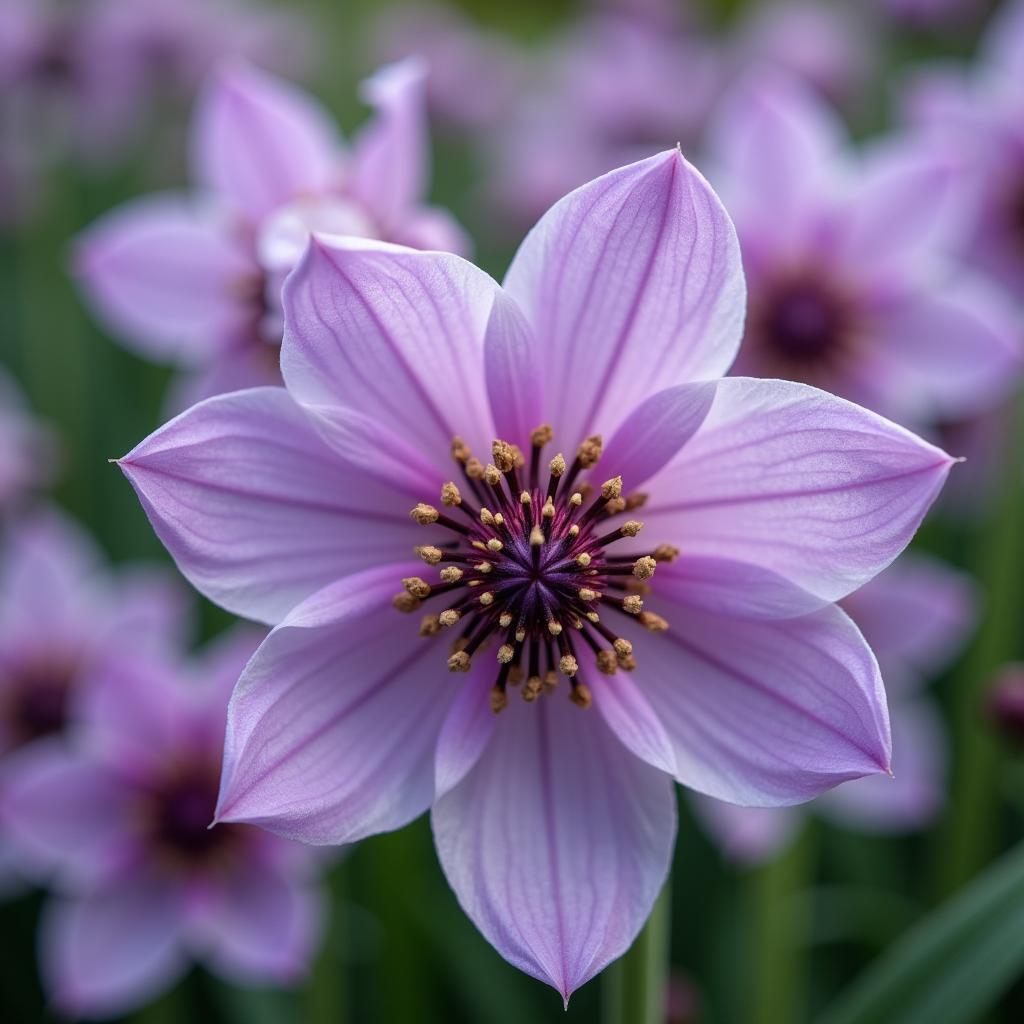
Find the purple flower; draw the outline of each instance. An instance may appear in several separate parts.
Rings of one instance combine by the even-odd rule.
[[[675,150],[611,172],[559,201],[526,238],[501,286],[458,256],[317,235],[284,289],[283,389],[257,389],[209,399],[162,427],[121,461],[157,532],[191,582],[220,605],[276,626],[245,670],[231,699],[219,815],[315,844],[343,843],[403,825],[429,808],[443,868],[467,913],[508,961],[567,995],[629,947],[669,868],[675,829],[673,779],[720,798],[765,806],[801,802],[844,780],[888,769],[888,719],[876,661],[851,620],[833,604],[876,574],[907,544],[953,462],[946,454],[866,410],[801,384],[725,377],[739,344],[746,298],[735,233],[715,194]]]
[[[384,68],[365,84],[365,97],[376,109],[376,117],[363,127],[347,155],[325,110],[310,96],[287,83],[239,63],[220,68],[201,97],[193,126],[193,174],[199,189],[195,195],[166,195],[136,200],[101,219],[80,241],[76,263],[79,280],[95,311],[115,336],[146,357],[176,363],[192,370],[175,404],[254,384],[279,383],[280,283],[302,251],[310,229],[388,239],[420,247],[460,248],[465,242],[454,222],[444,212],[422,205],[426,173],[423,98],[424,70],[417,62],[410,61]]]
[[[53,460],[52,441],[44,427],[33,420],[14,381],[0,369],[0,513],[8,511],[26,491],[45,482],[50,474]]]
[[[962,417],[993,407],[1018,382],[1021,364],[1019,323],[1002,294],[978,276],[967,275],[951,261],[956,190],[965,187],[956,166],[935,148],[915,139],[889,139],[858,156],[847,151],[843,130],[829,109],[805,88],[775,74],[749,79],[721,109],[710,134],[718,178],[739,231],[749,289],[749,310],[739,371],[807,381],[896,418],[921,424]]]
[[[171,658],[121,651],[92,683],[79,706],[73,743],[41,742],[22,755],[18,778],[5,789],[1,806],[4,826],[25,867],[50,880],[59,893],[45,906],[40,925],[41,976],[51,1000],[64,1013],[88,1017],[120,1015],[144,1003],[172,984],[195,958],[232,981],[292,983],[305,971],[318,941],[322,904],[315,882],[316,852],[244,825],[209,827],[216,801],[226,704],[230,689],[259,638],[247,631],[227,636],[186,667]]]
[[[161,571],[140,566],[109,572],[91,540],[69,519],[55,509],[40,509],[9,521],[0,553],[0,793],[17,780],[25,751],[44,739],[63,736],[74,716],[74,709],[91,677],[102,674],[113,650],[137,647],[159,647],[180,639],[186,618],[184,598],[175,582]],[[9,861],[6,841],[0,845],[0,860]]]
[[[808,806],[842,826],[888,834],[927,827],[942,809],[945,791],[946,741],[940,714],[934,702],[920,692],[923,685],[958,656],[977,619],[979,596],[968,577],[929,557],[913,553],[840,602],[876,653],[890,698],[889,707],[893,739],[893,776],[878,775],[841,785]],[[774,856],[793,836],[803,819],[803,808],[747,808],[698,797],[693,808],[727,855],[742,862],[758,862]]]

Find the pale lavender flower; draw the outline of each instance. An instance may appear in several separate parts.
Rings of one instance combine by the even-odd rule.
[[[72,520],[54,508],[42,508],[13,517],[7,524],[0,550],[0,794],[18,777],[23,753],[41,740],[64,735],[89,677],[102,672],[113,651],[138,647],[158,647],[180,641],[186,619],[185,602],[175,581],[161,570],[138,566],[111,572],[93,542]],[[6,841],[0,844],[0,860],[9,861]]]
[[[120,461],[160,536],[188,578],[212,599],[240,614],[277,625],[242,674],[231,703],[218,820],[255,822],[281,835],[320,844],[344,843],[405,824],[430,808],[441,863],[466,912],[505,958],[566,996],[629,947],[670,867],[675,828],[673,779],[720,798],[764,806],[802,802],[844,780],[888,769],[888,717],[875,658],[850,619],[834,604],[884,568],[907,543],[949,471],[948,455],[868,411],[801,384],[725,377],[739,344],[745,300],[738,245],[729,218],[704,180],[673,150],[610,173],[565,197],[530,232],[501,286],[461,258],[370,241],[316,236],[285,288],[284,389],[262,388],[209,399],[172,420]],[[423,609],[419,623],[397,614]]]
[[[749,288],[749,307],[744,344],[738,367],[742,372],[807,381],[903,421],[924,425],[974,414],[996,406],[1018,383],[1021,366],[1020,319],[1002,294],[979,275],[966,274],[952,259],[957,188],[963,186],[959,168],[936,148],[913,138],[886,139],[860,155],[851,152],[841,126],[828,107],[797,81],[774,74],[761,74],[741,85],[720,110],[711,130],[712,161],[739,233]]]
[[[972,580],[932,557],[911,553],[841,602],[877,656],[888,693],[893,746],[892,777],[880,775],[845,783],[804,808],[746,808],[699,796],[692,807],[727,856],[744,863],[756,863],[775,856],[795,835],[809,809],[843,826],[869,832],[894,833],[914,831],[930,825],[943,808],[945,796],[946,738],[939,709],[921,688],[959,654],[976,623],[980,601]]]
[[[0,513],[6,513],[28,491],[46,482],[53,467],[53,441],[45,427],[33,419],[15,382],[0,367]]]
[[[364,97],[377,110],[347,151],[327,112],[308,93],[253,68],[235,63],[219,68],[201,98],[193,123],[192,160],[196,193],[142,198],[115,210],[89,229],[80,240],[75,264],[81,286],[98,316],[116,337],[146,357],[192,368],[176,403],[251,385],[279,382],[280,284],[302,251],[311,228],[332,233],[382,238],[419,247],[465,249],[465,238],[448,214],[423,204],[427,170],[425,112],[423,108],[424,67],[411,60],[383,69],[364,84]]]
[[[73,733],[68,743],[41,742],[21,755],[18,778],[6,787],[0,805],[4,827],[23,866],[58,890],[42,912],[39,941],[41,976],[50,1001],[61,1012],[78,1017],[108,1017],[134,1010],[174,983],[195,959],[232,981],[244,983],[291,983],[303,976],[318,943],[323,905],[316,881],[316,851],[240,824],[209,829],[216,801],[226,705],[231,686],[258,642],[259,632],[247,631],[224,637],[191,663],[121,649],[92,681],[79,704]]]

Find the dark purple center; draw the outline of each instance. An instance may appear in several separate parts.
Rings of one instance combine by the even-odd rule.
[[[153,792],[151,810],[155,841],[159,847],[176,858],[192,861],[209,859],[213,855],[222,851],[236,830],[231,826],[209,827],[214,816],[218,792],[217,773],[212,769],[208,771],[187,770],[169,778]]]
[[[571,465],[558,453],[542,472],[541,449],[552,440],[551,428],[543,426],[532,432],[529,461],[515,445],[497,439],[492,446],[493,463],[485,466],[472,457],[465,443],[456,438],[451,449],[465,479],[466,497],[454,482],[446,483],[440,496],[445,512],[427,504],[416,505],[411,514],[422,526],[440,528],[435,542],[416,548],[422,560],[437,568],[438,579],[431,582],[419,577],[403,580],[406,590],[394,599],[399,610],[412,612],[428,601],[437,601],[438,613],[423,617],[420,635],[435,636],[447,628],[456,633],[448,661],[450,671],[467,672],[473,659],[492,641],[497,645],[492,707],[496,712],[505,708],[507,687],[523,682],[522,696],[531,702],[557,688],[559,675],[568,679],[573,702],[586,708],[591,700],[584,658],[589,654],[597,671],[609,675],[636,667],[632,644],[618,629],[629,620],[655,632],[668,626],[660,616],[643,610],[643,599],[658,562],[673,560],[679,552],[670,545],[636,549],[642,522],[624,516],[645,503],[645,494],[623,495],[621,476],[612,477],[598,487],[578,479],[596,465],[603,447],[599,436],[586,439]],[[624,540],[633,552],[619,554]]]
[[[22,665],[9,670],[6,687],[8,698],[5,704],[5,714],[10,732],[22,744],[63,731],[66,724],[68,700],[75,669],[71,663],[54,662]]]
[[[797,281],[778,286],[763,300],[753,325],[760,342],[776,356],[789,363],[810,364],[823,362],[831,358],[843,343],[847,330],[847,315],[842,303],[821,284],[813,281]]]

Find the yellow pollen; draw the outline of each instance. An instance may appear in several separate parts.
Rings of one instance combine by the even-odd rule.
[[[649,612],[642,612],[639,616],[639,622],[643,627],[652,632],[662,632],[667,630],[669,625],[666,619],[659,615]]]
[[[594,611],[590,611],[586,613],[586,618],[591,622],[596,624],[600,621],[600,617],[598,613]]]
[[[660,544],[653,553],[654,559],[659,562],[670,563],[675,561],[678,557],[680,553],[680,549],[674,545],[668,544]]]
[[[531,530],[529,539],[531,546],[537,547],[542,546],[545,542],[545,537],[542,529],[538,526],[534,526]]]
[[[452,441],[451,446],[451,453],[453,458],[459,462],[465,464],[470,457],[471,451],[467,443],[460,437],[456,436]]]
[[[477,571],[483,574],[491,573],[493,567],[491,563],[486,561],[483,561],[476,566]]]
[[[583,710],[588,709],[592,703],[592,695],[589,689],[584,683],[580,682],[573,686],[570,692],[570,700],[576,705]]]
[[[562,625],[554,619],[547,621],[547,628],[552,635],[557,636],[562,633]]]
[[[482,507],[480,511],[480,518],[482,523],[487,526],[493,526],[495,521],[494,517],[488,508]]]
[[[392,601],[394,607],[399,611],[403,613],[410,613],[415,611],[420,607],[421,601],[414,596],[406,591],[396,594]]]
[[[418,546],[414,548],[414,552],[428,565],[435,565],[439,563],[443,557],[443,553],[441,549],[434,546]]]
[[[449,657],[447,664],[450,672],[468,672],[470,668],[471,662],[470,656],[463,651],[457,651]]]
[[[456,624],[461,617],[461,612],[455,609],[449,609],[440,613],[438,617],[441,626],[446,627],[450,627]]]
[[[568,531],[568,535],[573,538],[579,535],[580,529],[578,525],[574,524]]]
[[[543,686],[542,679],[538,676],[530,676],[527,680],[522,691],[522,696],[525,701],[530,702],[535,701],[540,694]]]
[[[559,668],[562,673],[567,676],[574,676],[578,671],[578,663],[575,657],[571,654],[561,655],[559,662]]]
[[[494,524],[499,527],[504,526],[505,520],[503,514],[499,513],[495,513],[493,519],[494,517]]]
[[[514,656],[515,651],[513,646],[509,644],[502,644],[497,651],[497,659],[499,663],[506,664],[511,662]]]
[[[402,578],[402,583],[408,593],[414,597],[420,599],[425,599],[431,594],[431,588],[421,577]]]
[[[502,551],[503,547],[502,542],[496,538],[492,538],[488,540],[486,545],[489,550],[496,553]]]
[[[441,490],[441,499],[443,504],[450,507],[460,505],[462,500],[461,494],[457,486],[454,482],[450,481],[444,484]]]
[[[591,565],[592,559],[591,555],[589,553],[583,552],[576,557],[576,561],[579,566],[583,568],[587,568]]]
[[[512,622],[512,615],[508,612],[503,612],[499,618],[499,625],[503,628],[508,628]]]
[[[438,510],[434,507],[424,503],[419,503],[410,511],[410,515],[419,525],[429,525],[437,522],[439,515]]]
[[[633,651],[632,643],[624,638],[617,638],[612,645],[618,658],[625,658],[631,655]]]
[[[564,456],[559,452],[555,457],[550,460],[549,465],[549,471],[552,476],[557,478],[562,476],[566,470],[566,462]]]
[[[489,606],[494,602],[494,595],[489,592],[480,593],[479,600],[480,605]]]
[[[505,441],[501,440],[494,440],[492,444],[492,455],[496,468],[503,473],[509,473],[515,466],[515,452],[512,445]]]
[[[530,493],[524,490],[520,495],[520,500],[521,504],[525,505],[529,505],[532,503],[532,499]]]
[[[573,493],[569,500],[570,505],[574,507],[579,507],[583,502],[583,497],[582,493],[577,491],[578,492]]]
[[[525,457],[523,454],[521,449],[517,445],[513,444],[512,447],[514,458],[514,464],[517,469],[525,467]]]
[[[637,666],[636,658],[632,654],[624,658],[619,658],[619,665],[624,671],[631,672],[635,670]]]
[[[463,577],[464,573],[462,569],[454,566],[449,566],[441,570],[439,575],[442,581],[450,583],[457,582]]]
[[[441,625],[439,616],[435,615],[426,615],[421,621],[419,629],[419,635],[424,637],[435,636],[441,631]]]
[[[644,556],[636,560],[633,566],[633,575],[638,579],[642,581],[646,581],[654,575],[657,564],[654,558],[648,556]]]
[[[484,474],[484,467],[482,462],[474,457],[470,457],[467,461],[465,465],[467,476],[473,480],[478,480],[483,478]]]
[[[553,428],[548,424],[541,424],[531,432],[531,446],[540,448],[551,442],[553,438]]]
[[[590,468],[598,462],[601,456],[603,448],[603,440],[601,435],[592,435],[585,440],[579,447],[577,451],[577,459],[583,468]]]
[[[623,600],[623,610],[632,615],[639,615],[643,607],[643,599],[637,595],[628,595]]]
[[[493,713],[498,714],[507,707],[508,700],[506,692],[501,687],[495,686],[490,690],[490,706]]]
[[[600,596],[599,592],[589,588],[579,588],[579,597],[586,602],[598,600]]]
[[[621,476],[616,476],[604,482],[601,488],[601,495],[605,500],[620,499],[622,491],[622,480]]]
[[[634,537],[640,532],[644,525],[641,521],[635,520],[628,520],[621,525],[619,529],[621,534],[625,537]]]
[[[526,638],[526,630],[522,628],[518,628],[515,634],[515,638],[518,643],[524,642]]]
[[[550,519],[554,517],[555,513],[555,507],[551,498],[547,498],[542,508],[542,514],[544,518]]]
[[[488,464],[484,471],[484,480],[489,486],[496,487],[500,485],[502,477],[498,469],[492,464]]]
[[[472,546],[480,550],[486,552],[488,547],[481,541],[475,540],[471,542]]]

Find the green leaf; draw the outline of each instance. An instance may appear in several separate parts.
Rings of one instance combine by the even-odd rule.
[[[912,928],[886,955],[874,963],[820,1019],[818,1024],[968,1024],[978,1019],[1024,970],[1024,844],[1020,845],[987,869],[962,890]]]

